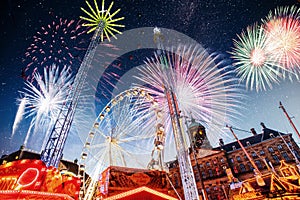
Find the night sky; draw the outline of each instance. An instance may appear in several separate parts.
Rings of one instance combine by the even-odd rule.
[[[162,1],[154,0],[150,1],[144,0],[116,0],[113,9],[121,8],[120,15],[126,17],[122,22],[126,27],[119,30],[124,31],[142,27],[159,27],[176,30],[194,39],[209,51],[221,54],[230,61],[230,56],[227,52],[233,47],[233,39],[248,26],[260,21],[266,17],[269,11],[279,6],[294,5],[300,6],[299,0],[252,0],[248,1],[242,0],[222,0],[218,1],[206,0],[170,0]],[[6,154],[17,150],[24,140],[26,129],[23,134],[19,133],[11,139],[12,126],[18,108],[16,99],[20,97],[19,92],[25,86],[22,71],[29,62],[25,57],[26,50],[33,42],[33,36],[42,30],[41,28],[60,18],[70,20],[78,20],[79,16],[83,14],[79,7],[86,7],[84,0],[66,1],[51,0],[46,1],[14,0],[3,0],[0,6],[0,21],[1,25],[0,40],[0,92],[0,136],[1,140],[0,149],[0,154]],[[293,131],[282,111],[278,108],[280,100],[293,118],[295,125],[300,128],[300,93],[300,83],[296,80],[292,81],[286,80],[277,85],[273,84],[273,88],[263,92],[246,91],[247,100],[238,128],[249,131],[253,126],[259,132],[261,131],[260,122],[264,122],[267,127],[286,133]],[[73,46],[79,46],[84,49],[88,44],[91,35],[85,35],[80,37]],[[83,50],[75,51],[74,68],[79,64],[84,54]],[[246,137],[249,133],[241,131],[236,133],[240,138]],[[69,155],[68,159],[74,159],[80,155]],[[294,133],[294,138],[300,142],[298,138]],[[234,139],[227,138],[226,142]],[[139,59],[137,54],[134,59]],[[216,146],[217,142],[211,144]]]

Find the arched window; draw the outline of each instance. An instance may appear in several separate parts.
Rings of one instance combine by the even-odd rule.
[[[287,161],[290,161],[291,160],[288,155],[287,152],[282,152],[282,154],[283,158]]]
[[[272,155],[272,156],[276,164],[278,164],[280,161],[277,155],[276,154]]]
[[[265,155],[265,152],[262,150],[260,150],[260,155]]]
[[[252,170],[254,169],[251,163],[249,162],[247,162],[247,166],[248,166],[250,171],[254,171]]]
[[[260,169],[263,168],[261,163],[260,160],[255,160],[255,162],[256,166]]]
[[[297,158],[300,159],[300,157],[299,153],[295,150],[293,150],[294,153]]]
[[[268,147],[269,152],[272,153],[274,152],[274,149],[272,147]]]
[[[244,164],[240,164],[240,168],[241,172],[245,172],[246,170],[246,169]]]

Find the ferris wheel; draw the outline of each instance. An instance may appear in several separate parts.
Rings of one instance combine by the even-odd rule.
[[[99,178],[99,174],[105,169],[110,166],[119,166],[141,168],[146,168],[151,158],[151,153],[153,149],[153,144],[157,127],[157,118],[159,109],[155,100],[150,94],[139,88],[132,88],[119,94],[108,103],[99,114],[89,132],[87,135],[80,160],[80,170],[89,174],[90,178],[96,180]]]

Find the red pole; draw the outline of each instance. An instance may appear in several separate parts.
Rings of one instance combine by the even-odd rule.
[[[286,116],[288,118],[289,122],[293,128],[294,130],[297,134],[300,139],[300,134],[293,122],[285,109],[280,100],[279,104],[280,104],[279,108],[281,108]]]

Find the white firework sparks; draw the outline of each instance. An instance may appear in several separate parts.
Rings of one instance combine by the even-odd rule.
[[[25,140],[23,144],[27,144],[29,137],[35,136],[38,130],[44,132],[48,130],[52,125],[56,119],[58,115],[61,110],[63,104],[68,100],[68,96],[73,80],[72,72],[70,74],[70,67],[64,67],[61,71],[56,65],[52,65],[52,66],[48,68],[44,68],[44,75],[37,73],[34,74],[35,83],[26,82],[26,86],[23,93],[21,92],[26,99],[26,111],[24,114],[28,117],[32,117],[30,127]],[[47,136],[43,135],[42,138],[47,138]],[[32,131],[32,127],[35,129]]]
[[[20,102],[18,110],[16,114],[16,115],[13,126],[12,130],[12,134],[11,137],[13,138],[14,135],[21,121],[22,121],[25,110],[26,102],[26,98],[22,98],[21,100],[20,98]]]

